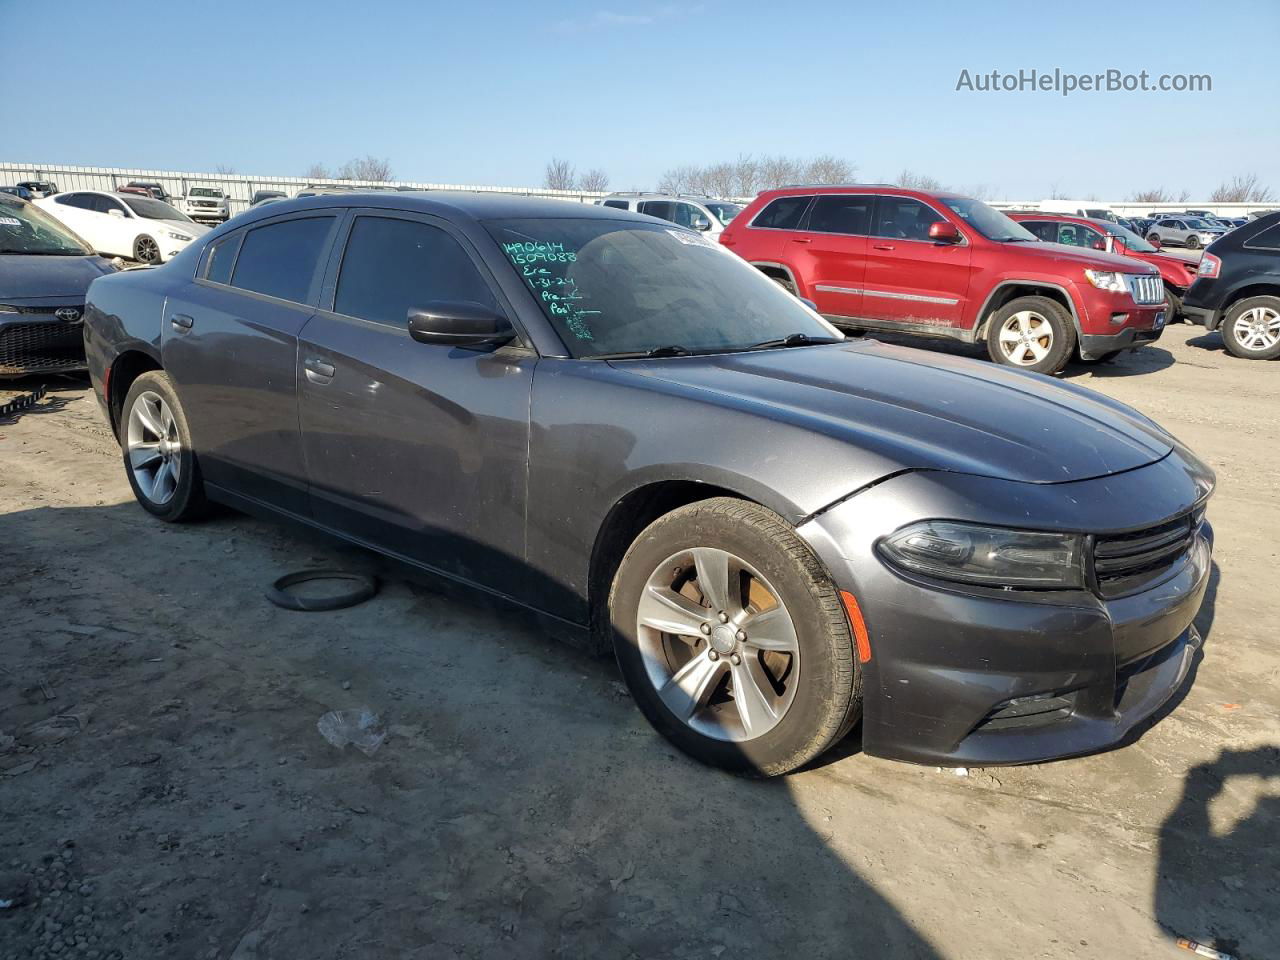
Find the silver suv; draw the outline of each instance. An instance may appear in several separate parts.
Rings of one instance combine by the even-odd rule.
[[[1221,226],[1201,218],[1188,216],[1162,217],[1148,227],[1146,239],[1163,244],[1174,243],[1183,245],[1191,249],[1196,249],[1208,245],[1225,234],[1226,230]]]
[[[714,240],[723,232],[725,226],[744,209],[744,205],[731,201],[698,194],[666,194],[654,192],[617,192],[595,202],[600,205],[651,215],[693,229],[705,232]]]

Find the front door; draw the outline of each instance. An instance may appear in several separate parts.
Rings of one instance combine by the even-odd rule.
[[[486,271],[445,224],[426,215],[361,210],[352,220],[342,254],[332,258],[322,309],[302,331],[299,360],[301,426],[315,519],[343,533],[429,567],[512,596],[520,594],[523,570],[530,394],[536,355],[520,345],[480,351],[412,341],[407,328],[408,309],[441,300],[477,302],[511,315],[495,295]]]
[[[236,493],[301,516],[307,516],[309,505],[298,427],[297,382],[297,337],[318,302],[320,270],[339,219],[333,214],[306,213],[289,216],[228,235],[205,251],[196,283],[175,286],[183,294],[167,298],[162,324],[163,363],[181,396],[204,479]]]
[[[971,249],[968,243],[940,243],[930,240],[928,235],[930,224],[947,219],[927,204],[915,198],[883,195],[878,198],[874,225],[867,252],[863,310],[866,316],[904,329],[915,328],[934,333],[960,330],[969,285]]]

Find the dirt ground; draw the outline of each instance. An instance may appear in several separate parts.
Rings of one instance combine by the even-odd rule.
[[[373,601],[339,613],[291,614],[267,603],[262,590],[276,576],[326,559],[377,567],[374,559],[291,529],[228,513],[193,526],[163,526],[134,505],[111,437],[85,384],[61,380],[35,409],[0,423],[0,960],[46,958],[682,958],[1178,958],[1174,934],[1210,942],[1244,960],[1280,957],[1280,663],[1275,612],[1280,515],[1280,365],[1236,360],[1200,328],[1174,325],[1159,344],[1106,366],[1070,368],[1069,379],[1130,402],[1166,425],[1215,467],[1221,484],[1209,512],[1218,536],[1216,577],[1198,623],[1207,641],[1192,683],[1159,724],[1126,748],[1076,761],[959,773],[866,758],[854,738],[818,767],[771,783],[742,780],[695,765],[654,735],[621,689],[614,667],[549,640],[523,618],[478,608],[391,576]],[[325,711],[365,705],[382,715],[391,735],[373,756],[329,746],[315,726]]]

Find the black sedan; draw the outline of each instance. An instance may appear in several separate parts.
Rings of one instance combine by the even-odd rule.
[[[39,208],[13,195],[0,194],[0,377],[81,371],[85,368],[82,327],[85,298],[90,282],[117,269],[111,262],[96,255],[83,240]]]
[[[610,208],[496,195],[379,193],[316,196],[253,209],[193,244],[164,267],[101,279],[91,287],[86,337],[92,380],[122,447],[124,467],[140,506],[164,521],[193,519],[208,499],[310,525],[538,614],[543,623],[614,651],[627,684],[652,725],[689,753],[713,764],[775,775],[805,764],[861,722],[867,752],[942,765],[1025,762],[1095,750],[1118,743],[1182,685],[1200,641],[1192,623],[1209,581],[1211,531],[1204,517],[1214,475],[1161,427],[1124,405],[1044,377],[842,336],[812,309],[700,233]]]

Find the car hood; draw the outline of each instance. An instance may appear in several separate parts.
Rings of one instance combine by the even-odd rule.
[[[784,421],[845,441],[902,469],[932,469],[1035,483],[1071,482],[1127,471],[1158,461],[1173,449],[1174,440],[1146,417],[1126,406],[1094,392],[1041,376],[968,359],[865,340],[839,345],[645,361],[612,361],[618,369],[712,395],[719,404],[769,419]]]
[[[83,297],[91,281],[103,275],[114,272],[115,268],[109,261],[94,255],[66,256],[42,256],[18,254],[0,254],[0,303],[26,299]]]
[[[207,225],[184,221],[174,220],[159,220],[154,222],[160,223],[176,231],[186,233],[191,235],[197,237],[209,232],[212,228]]]
[[[1131,258],[1102,251],[1087,250],[1075,246],[1045,242],[1014,244],[1008,246],[1043,256],[1047,256],[1058,263],[1083,268],[1134,273],[1143,271],[1135,269],[1135,264]],[[1145,272],[1153,272],[1149,269]]]

